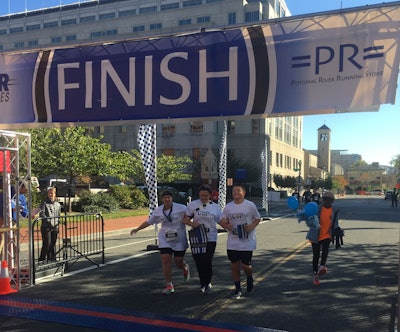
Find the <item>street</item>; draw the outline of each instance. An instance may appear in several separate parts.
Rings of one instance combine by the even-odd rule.
[[[322,277],[320,286],[312,285],[311,248],[305,238],[307,227],[303,222],[299,224],[294,216],[286,214],[261,223],[257,229],[258,245],[253,257],[255,288],[253,293],[238,300],[231,298],[233,287],[230,277],[230,264],[227,259],[225,250],[226,234],[220,232],[214,263],[213,292],[207,296],[199,294],[198,277],[189,250],[185,256],[192,269],[192,277],[185,285],[179,270],[174,269],[175,294],[168,296],[160,295],[164,284],[158,251],[146,251],[147,245],[154,243],[154,231],[150,227],[138,233],[135,238],[130,237],[128,229],[113,232],[106,235],[106,264],[98,269],[86,261],[80,261],[64,277],[54,276],[38,281],[37,285],[20,290],[13,298],[26,298],[38,300],[61,301],[82,305],[92,305],[132,312],[150,313],[164,317],[175,317],[296,332],[311,331],[394,331],[396,326],[399,250],[399,224],[400,208],[392,208],[391,203],[379,196],[358,197],[354,196],[337,199],[334,204],[340,209],[339,218],[345,231],[344,244],[340,249],[331,248],[327,264],[328,273]],[[68,331],[72,326],[60,324],[0,316],[1,331],[31,331],[37,329],[44,331]],[[74,331],[94,331],[89,327],[74,327]]]

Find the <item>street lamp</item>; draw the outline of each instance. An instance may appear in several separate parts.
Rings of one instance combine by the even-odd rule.
[[[300,198],[300,194],[301,178],[301,170],[302,162],[300,159],[298,162],[298,167],[293,169],[295,170],[293,171],[297,172],[298,170],[299,174],[298,172],[297,187],[298,199]]]

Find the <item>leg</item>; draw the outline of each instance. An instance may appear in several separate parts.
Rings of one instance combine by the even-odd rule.
[[[209,242],[207,245],[207,250],[203,258],[204,278],[205,286],[209,285],[211,282],[213,274],[213,269],[212,262],[215,251],[216,246],[216,242]]]
[[[49,232],[50,238],[50,243],[48,253],[48,259],[52,261],[53,261],[56,259],[55,248],[57,240],[58,232],[58,230],[53,229]]]
[[[40,261],[44,261],[48,255],[50,242],[50,237],[49,230],[46,228],[42,227],[41,229],[42,243],[42,247],[40,255],[38,260]]]
[[[319,261],[320,255],[320,243],[312,243],[312,249],[313,253],[312,266],[314,274],[317,274],[318,270]]]
[[[327,261],[329,251],[329,247],[331,242],[331,239],[325,239],[321,241],[322,249],[321,261],[321,265],[325,266]]]
[[[163,274],[165,279],[167,283],[171,283],[172,281],[172,266],[171,268],[172,260],[172,254],[168,254],[164,253],[165,254],[161,254],[162,268]]]
[[[232,279],[235,284],[239,282],[240,284],[240,261],[238,260],[239,261],[231,262],[231,271]]]
[[[197,271],[198,271],[199,278],[201,287],[203,287],[205,286],[204,279],[202,273],[202,261],[201,263],[202,258],[201,255],[203,254],[192,254],[193,259],[195,263]]]

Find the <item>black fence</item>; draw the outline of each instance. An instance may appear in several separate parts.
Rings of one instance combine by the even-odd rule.
[[[77,215],[63,215],[58,218],[38,218],[33,221],[32,226],[32,230],[33,242],[32,240],[33,284],[38,273],[53,270],[62,274],[70,268],[74,263],[83,258],[95,265],[104,264],[105,259],[104,254],[104,221],[101,214],[81,214]]]

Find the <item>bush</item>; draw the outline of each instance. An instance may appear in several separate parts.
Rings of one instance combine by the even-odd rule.
[[[114,197],[119,204],[121,208],[128,209],[135,209],[143,207],[148,205],[148,200],[142,191],[133,185],[119,186],[121,185],[115,185],[111,186],[110,195]]]
[[[93,194],[89,191],[82,191],[79,195],[79,201],[73,203],[72,207],[73,211],[88,213],[107,212],[109,213],[117,211],[119,207],[117,200],[113,196],[108,193],[103,193]]]

